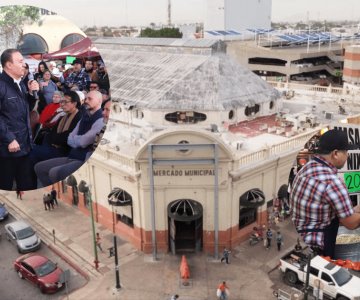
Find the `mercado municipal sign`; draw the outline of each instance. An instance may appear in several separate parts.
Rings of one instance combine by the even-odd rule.
[[[153,176],[169,176],[167,177],[176,176],[213,176],[216,174],[215,173],[214,169],[191,169],[185,170],[168,169],[164,170],[153,170]]]

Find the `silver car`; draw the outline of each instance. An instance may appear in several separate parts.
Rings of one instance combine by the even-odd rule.
[[[23,253],[35,251],[40,248],[41,244],[41,240],[36,234],[34,230],[24,221],[20,220],[21,221],[16,221],[5,225],[5,232],[7,240],[13,243],[17,248],[19,253]]]

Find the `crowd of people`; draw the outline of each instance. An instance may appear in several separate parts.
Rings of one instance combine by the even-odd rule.
[[[75,59],[72,64],[65,64],[61,61],[40,61],[35,72],[30,72],[27,64],[19,51],[15,49],[6,49],[1,56],[1,63],[3,70],[0,76],[0,162],[5,168],[0,177],[0,189],[9,190],[28,190],[50,185],[64,179],[84,163],[95,149],[105,129],[105,125],[109,117],[110,109],[110,88],[108,75],[103,62],[89,58]]]

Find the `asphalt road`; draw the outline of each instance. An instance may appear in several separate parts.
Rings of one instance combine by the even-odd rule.
[[[15,220],[11,215],[8,220],[0,222],[0,230],[1,234],[0,245],[0,300],[25,300],[34,299],[38,300],[49,299],[62,299],[66,293],[66,288],[54,294],[49,295],[41,293],[39,289],[34,285],[26,280],[20,279],[14,270],[13,263],[14,260],[21,255],[17,251],[16,247],[6,240],[4,225]],[[70,292],[83,286],[87,281],[69,265],[48,248],[45,244],[42,244],[41,248],[36,252],[47,257],[58,264],[63,270],[70,269],[70,279],[67,290]]]

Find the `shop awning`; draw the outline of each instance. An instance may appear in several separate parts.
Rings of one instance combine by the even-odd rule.
[[[92,45],[92,41],[88,38],[84,38],[78,42],[51,53],[44,54],[42,58],[49,60],[55,60],[57,59],[62,60],[66,59],[67,56],[70,56],[78,58],[93,57],[100,57],[100,55],[96,47]]]
[[[177,221],[191,221],[196,220],[202,217],[203,211],[201,204],[196,201],[187,199],[181,199],[171,202],[168,206],[168,216],[173,219]]]
[[[71,175],[67,177],[66,181],[67,185],[72,186],[77,186],[77,182],[76,178],[72,175]]]
[[[132,203],[132,199],[131,195],[124,190],[120,188],[115,188],[109,193],[108,197],[108,201],[109,205],[118,206],[124,206],[131,205]]]
[[[247,207],[258,207],[264,204],[265,202],[265,196],[263,192],[259,189],[258,188],[254,188],[254,189],[249,190],[242,195],[240,197],[240,206]]]

